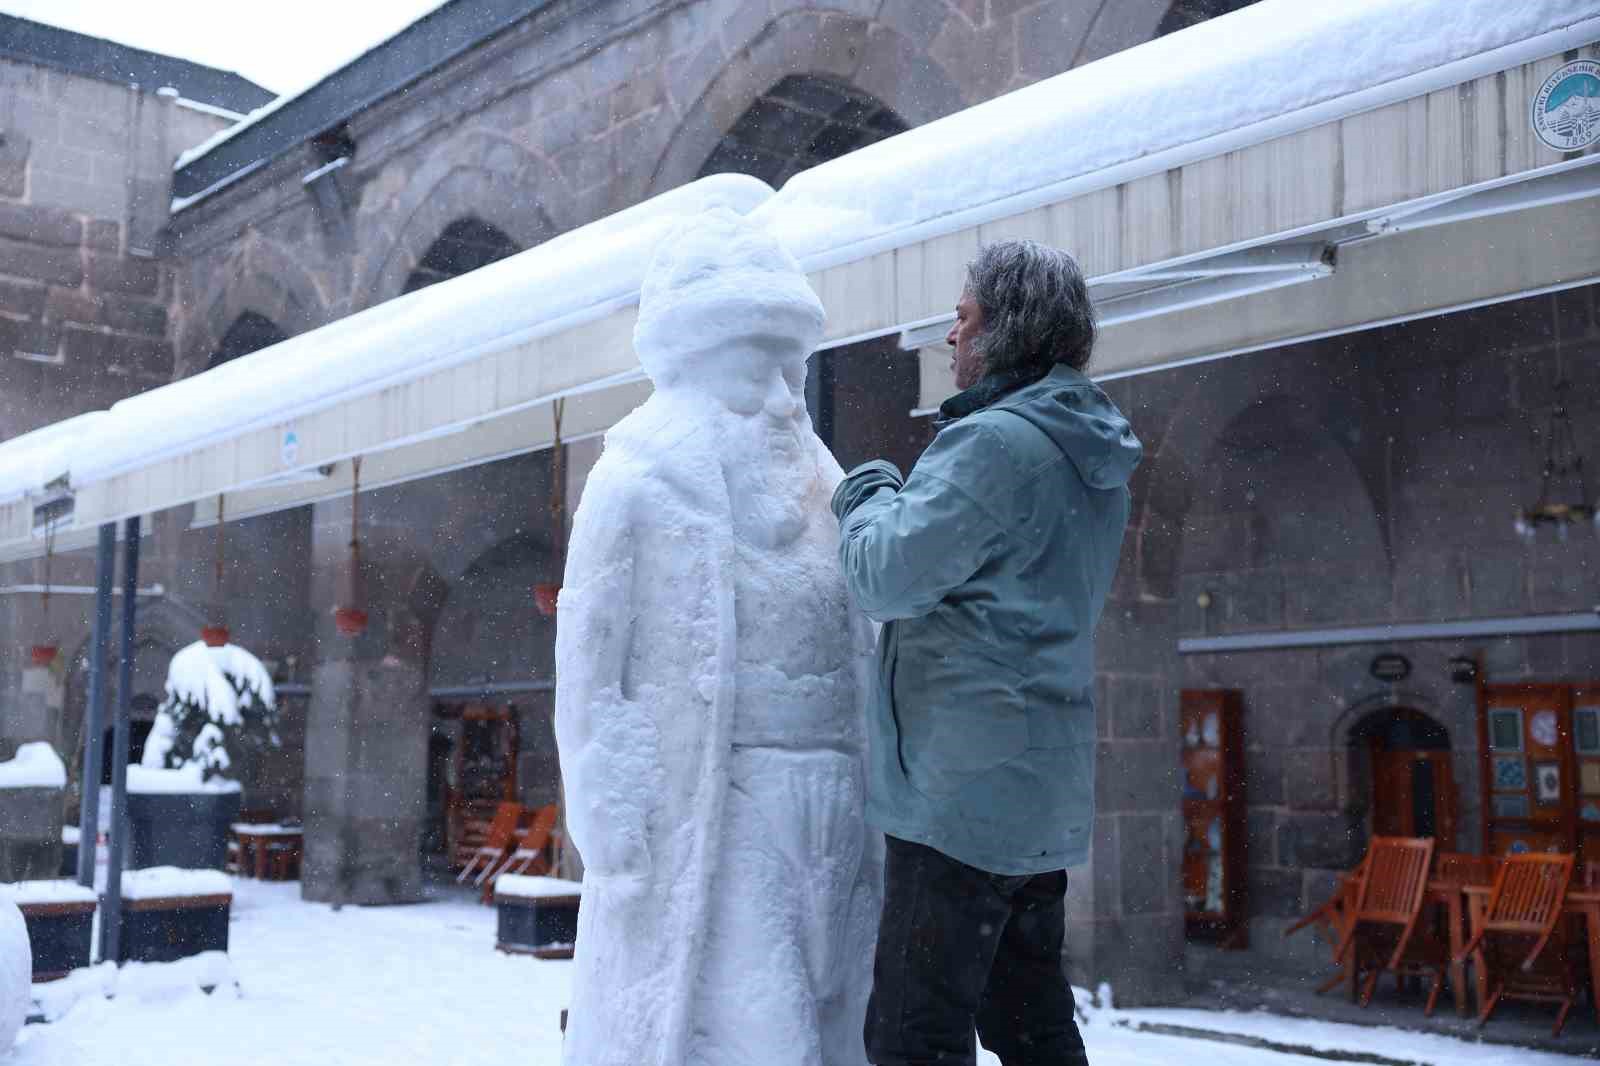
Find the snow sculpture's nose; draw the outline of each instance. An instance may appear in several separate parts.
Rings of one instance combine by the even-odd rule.
[[[780,420],[792,418],[796,409],[796,401],[782,374],[775,371],[767,380],[763,409],[770,417]]]

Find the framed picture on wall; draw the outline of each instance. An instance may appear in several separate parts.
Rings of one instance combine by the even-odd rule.
[[[1494,755],[1493,760],[1493,791],[1526,792],[1528,785],[1525,759],[1520,755]]]
[[[1489,747],[1496,751],[1523,751],[1522,709],[1518,708],[1498,708],[1488,711],[1489,735]]]
[[[1501,794],[1492,796],[1492,813],[1497,818],[1526,818],[1531,816],[1531,809],[1528,796],[1524,794]]]
[[[1541,761],[1534,764],[1535,797],[1539,806],[1548,806],[1558,804],[1560,800],[1561,783],[1559,763],[1552,761]]]
[[[1580,766],[1580,790],[1585,795],[1600,795],[1600,760],[1585,759]]]
[[[1589,706],[1577,708],[1574,713],[1575,735],[1575,746],[1578,753],[1589,755],[1600,755],[1600,707]]]

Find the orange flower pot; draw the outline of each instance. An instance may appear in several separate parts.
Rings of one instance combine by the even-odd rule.
[[[337,607],[334,612],[334,616],[336,628],[340,634],[349,637],[359,636],[366,631],[368,623],[368,613],[363,609],[352,607]]]
[[[556,613],[559,594],[561,586],[556,584],[542,584],[534,585],[533,590],[536,607],[542,616],[553,617]]]
[[[230,632],[227,627],[216,625],[206,625],[201,628],[201,639],[209,647],[217,648],[227,645],[230,640]]]
[[[30,660],[33,666],[40,667],[47,667],[53,663],[58,653],[57,645],[35,645],[30,648]]]

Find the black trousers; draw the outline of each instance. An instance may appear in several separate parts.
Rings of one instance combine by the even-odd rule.
[[[1030,876],[1003,876],[970,867],[931,848],[888,837],[884,904],[865,1030],[867,1057],[876,1066],[952,1066],[976,1063],[975,1032],[1006,1066],[1088,1066],[1075,1018],[1073,996],[1060,964],[1064,933],[1065,870]]]

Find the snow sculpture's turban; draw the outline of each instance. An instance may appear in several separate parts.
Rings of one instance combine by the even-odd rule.
[[[635,350],[646,373],[659,385],[671,379],[698,355],[732,344],[755,342],[778,358],[788,349],[805,359],[820,341],[825,311],[795,258],[772,235],[727,208],[716,208],[681,224],[666,236],[656,251],[643,280],[634,338]]]

